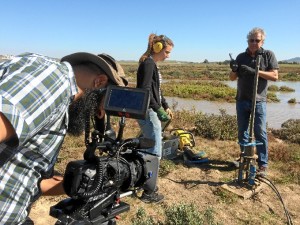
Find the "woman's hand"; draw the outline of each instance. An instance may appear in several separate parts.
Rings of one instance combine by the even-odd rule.
[[[166,112],[171,119],[173,119],[174,115],[172,111],[171,111],[169,107],[168,109],[167,107]]]

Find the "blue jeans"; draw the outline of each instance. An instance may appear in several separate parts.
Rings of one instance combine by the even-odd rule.
[[[156,111],[155,113],[152,109],[148,109],[146,113],[146,117],[145,120],[138,120],[138,122],[143,134],[143,137],[151,139],[155,141],[155,146],[152,148],[146,149],[146,151],[157,155],[158,159],[158,163],[157,165],[153,165],[153,173],[151,178],[146,181],[143,187],[144,191],[152,192],[154,191],[156,186],[157,186],[158,175],[159,165],[159,159],[161,158],[162,154],[162,133],[161,122],[158,117]]]
[[[256,149],[258,157],[258,167],[262,166],[267,167],[268,163],[268,141],[266,123],[266,102],[260,102],[256,102],[255,115],[253,127],[254,127],[254,133],[255,141],[263,144],[261,145],[256,145]],[[249,125],[252,105],[252,101],[244,100],[240,100],[242,101],[237,101],[236,106],[237,113],[238,133],[238,139],[239,143],[249,143]],[[242,150],[242,145],[241,148]]]
[[[152,109],[148,109],[147,111],[145,120],[138,120],[139,125],[143,133],[143,137],[151,139],[155,141],[155,146],[152,148],[146,150],[152,154],[156,154],[160,159],[162,155],[162,131],[161,122],[158,117],[156,111],[155,113]]]

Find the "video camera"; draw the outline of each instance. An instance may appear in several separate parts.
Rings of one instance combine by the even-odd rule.
[[[113,86],[110,86],[106,89],[92,92],[85,100],[101,102],[104,97],[104,108],[108,116],[112,115],[120,117],[119,129],[117,137],[112,138],[94,128],[93,132],[90,132],[90,121],[93,121],[92,113],[93,109],[85,109],[85,139],[86,149],[83,160],[73,161],[68,164],[65,172],[63,186],[66,193],[70,198],[65,199],[50,208],[50,215],[58,219],[56,223],[58,225],[66,224],[79,225],[85,224],[102,225],[107,225],[116,224],[115,216],[130,209],[129,204],[119,201],[123,197],[131,194],[135,191],[145,185],[150,186],[155,184],[151,180],[152,175],[158,172],[158,156],[148,153],[144,150],[154,146],[154,141],[142,137],[123,140],[123,132],[125,125],[125,118],[144,119],[149,103],[149,92],[143,89]]]

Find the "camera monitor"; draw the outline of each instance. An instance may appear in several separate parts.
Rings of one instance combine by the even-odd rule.
[[[104,108],[107,114],[114,116],[130,118],[139,119],[145,119],[146,114],[146,110],[148,109],[150,99],[149,96],[149,90],[138,88],[122,87],[118,86],[110,85],[107,89],[105,97]]]

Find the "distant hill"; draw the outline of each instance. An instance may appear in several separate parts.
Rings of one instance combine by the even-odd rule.
[[[295,63],[300,63],[300,57],[296,57],[286,60],[282,60],[282,61],[290,63],[297,62]]]

